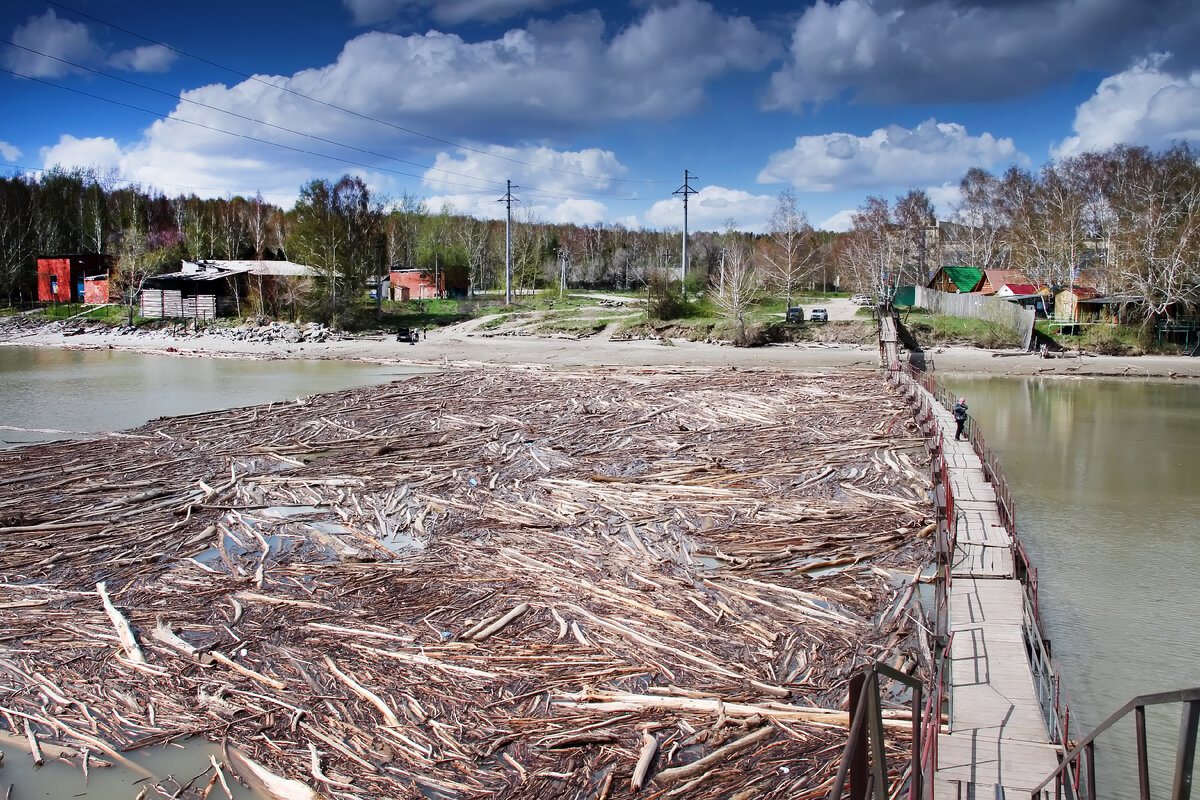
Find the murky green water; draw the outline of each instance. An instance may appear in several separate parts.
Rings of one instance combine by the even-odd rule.
[[[128,429],[158,417],[289,400],[322,392],[383,383],[426,369],[323,360],[259,360],[175,357],[114,351],[76,351],[51,348],[0,346],[0,446],[68,437],[80,433]]]
[[[989,444],[998,452],[1017,504],[1017,528],[1040,578],[1040,607],[1083,734],[1138,694],[1200,686],[1200,384],[1163,381],[965,378],[942,373],[938,378],[954,392],[964,395]],[[1135,796],[1132,719],[1101,738],[1097,752],[1108,787],[1101,796],[1116,798]],[[1168,796],[1179,724],[1179,707],[1151,717],[1151,747],[1158,741],[1156,796]]]

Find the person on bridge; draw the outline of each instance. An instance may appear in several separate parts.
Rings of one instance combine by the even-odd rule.
[[[968,408],[965,397],[960,397],[953,407],[952,412],[956,425],[955,441],[959,441],[964,432],[964,427],[968,417]]]

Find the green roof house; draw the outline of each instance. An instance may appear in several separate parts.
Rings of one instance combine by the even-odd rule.
[[[984,280],[984,271],[978,268],[962,266],[945,266],[938,269],[929,283],[928,288],[950,293],[966,293],[978,291]]]

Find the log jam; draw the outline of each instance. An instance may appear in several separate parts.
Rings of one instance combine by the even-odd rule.
[[[914,579],[931,559],[929,460],[910,412],[874,371],[826,374],[720,369],[547,370],[448,366],[443,372],[285,403],[163,419],[97,440],[56,442],[0,452],[0,732],[87,754],[92,768],[144,747],[201,736],[227,744],[310,796],[380,798],[816,798],[828,791],[845,740],[847,679],[861,664],[878,659],[928,678]],[[245,769],[232,757],[175,797],[205,797]],[[894,758],[893,781],[902,781],[903,759]]]

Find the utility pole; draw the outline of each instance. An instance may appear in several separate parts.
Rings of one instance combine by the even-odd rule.
[[[376,281],[376,318],[379,323],[382,319],[383,273],[384,248],[382,239],[377,239],[375,243]]]
[[[567,252],[564,247],[558,250],[560,258],[560,299],[564,298],[567,274],[566,276],[567,264]]]
[[[687,250],[688,238],[688,198],[690,194],[696,194],[697,190],[690,188],[689,181],[698,177],[691,174],[685,168],[683,186],[672,194],[681,195],[683,200],[684,220],[682,243],[681,278],[681,293],[686,297],[685,283],[688,260]]]
[[[512,189],[521,187],[514,187],[510,180],[506,180],[506,195],[497,202],[505,202],[507,207],[506,222],[506,243],[505,304],[510,306],[512,298],[511,280],[512,276],[512,239],[511,235],[512,213],[512,204],[518,201],[512,197]]]

